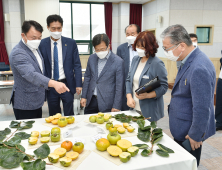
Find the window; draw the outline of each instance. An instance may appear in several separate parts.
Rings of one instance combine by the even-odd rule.
[[[104,8],[104,4],[102,3],[70,2],[66,2],[68,1],[62,2],[61,0],[60,5],[60,14],[64,21],[63,30],[63,35],[67,37],[75,39],[78,47],[79,53],[79,54],[84,55],[88,55],[93,53],[92,39],[94,35],[95,35],[99,33],[105,33],[105,29]]]
[[[67,37],[72,38],[71,27],[71,4],[67,3],[60,3],[60,12],[61,16],[63,19],[63,33],[62,31],[63,36]]]
[[[210,28],[208,27],[197,27],[196,32],[198,39],[198,43],[209,43],[210,35]]]
[[[212,45],[213,43],[213,26],[211,25],[209,26],[196,26],[195,31],[196,34],[198,38],[198,45]]]

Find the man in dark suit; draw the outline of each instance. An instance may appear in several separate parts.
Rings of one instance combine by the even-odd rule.
[[[222,70],[220,65],[221,72],[220,70],[220,72],[217,84],[216,95],[216,100],[215,111],[216,127],[216,131],[222,130]],[[220,60],[221,66],[222,64],[222,57]]]
[[[110,51],[110,40],[106,34],[98,34],[93,37],[92,43],[96,52],[90,56],[88,61],[84,79],[83,89],[82,93],[81,106],[86,107],[84,114],[89,114],[101,112],[117,112],[121,110],[123,94],[124,82],[125,80],[124,75],[124,71],[123,60],[119,57]]]
[[[125,79],[127,78],[128,74],[131,64],[132,61],[134,57],[138,55],[136,51],[133,50],[132,46],[136,38],[140,31],[140,27],[139,26],[135,24],[131,24],[125,28],[126,38],[127,42],[120,45],[117,49],[117,55],[121,57],[124,61],[124,66],[125,70],[124,75],[125,73]],[[125,84],[124,85],[123,98],[122,109],[121,109],[122,111],[129,110],[129,107],[127,105],[126,93]]]
[[[198,38],[196,34],[192,33],[189,34],[189,35],[194,47],[195,47],[199,46],[197,45],[198,41]]]
[[[40,53],[38,48],[41,41],[42,33],[43,29],[41,25],[35,21],[31,20],[29,21],[25,21],[22,26],[22,39],[13,49],[9,57],[10,65],[12,69],[14,77],[14,83],[11,97],[11,101],[13,106],[14,113],[17,120],[23,119],[42,118],[42,107],[44,103],[45,97],[45,90],[48,90],[48,87],[52,88],[60,94],[70,90],[63,83],[54,81],[44,76],[44,72],[45,72],[43,59]]]
[[[190,152],[197,160],[197,165],[199,165],[200,158],[201,154],[202,142],[208,138],[215,134],[214,104],[214,94],[216,78],[216,73],[215,68],[213,64],[210,60],[198,47],[196,49],[193,45],[189,35],[186,30],[182,25],[172,25],[165,29],[161,36],[163,39],[163,44],[164,52],[168,59],[175,61],[182,61],[182,62],[178,71],[171,95],[171,101],[169,107],[168,105],[170,130],[172,135],[177,143],[181,145],[187,138],[189,141],[192,149]]]
[[[43,39],[41,43],[39,48],[44,59],[45,65],[45,74],[47,77],[56,81],[65,83],[70,90],[71,91],[61,94],[57,93],[54,89],[50,89],[47,93],[47,98],[50,116],[57,113],[61,113],[60,100],[62,100],[63,104],[64,115],[66,116],[70,115],[74,115],[73,107],[74,95],[75,93],[80,94],[82,89],[82,78],[81,65],[78,51],[77,46],[75,40],[61,36],[62,32],[63,23],[63,19],[58,15],[50,15],[47,19],[47,27],[50,33],[50,37]]]

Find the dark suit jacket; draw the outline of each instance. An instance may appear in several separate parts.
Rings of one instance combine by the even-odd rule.
[[[97,97],[99,110],[102,112],[109,109],[110,110],[113,108],[121,110],[123,89],[124,83],[125,78],[124,77],[123,60],[122,59],[111,52],[111,54],[98,78],[98,57],[96,54],[92,54],[89,58],[84,78],[84,81],[82,93],[82,98],[88,99],[87,100],[86,108],[88,106],[94,93],[95,88],[97,85]]]
[[[128,43],[124,43],[120,45],[117,49],[117,55],[123,59],[124,63],[124,71],[125,79],[127,78],[129,70],[129,67],[130,57]],[[124,83],[123,99],[122,107],[122,111],[129,110],[129,107],[127,105],[126,92],[125,85],[125,81]]]
[[[191,54],[177,75],[172,92],[171,100],[169,110],[169,118],[170,130],[174,138],[179,141],[184,141],[187,134],[194,140],[198,142],[205,140],[211,136],[215,134],[215,127],[214,104],[214,94],[216,78],[216,73],[215,68],[213,64],[207,56],[197,47]]]
[[[77,46],[75,40],[61,36],[62,45],[63,65],[63,67],[67,82],[68,86],[68,87],[73,94],[77,93],[76,92],[76,87],[82,87],[82,73],[80,60],[78,51]],[[45,65],[45,76],[48,76],[46,77],[51,78],[51,69],[52,71],[51,64],[52,66],[51,59],[51,40],[49,36],[41,41],[39,48],[44,59]]]
[[[128,44],[127,42],[125,43],[120,45],[117,49],[117,55],[123,59],[124,61],[124,67],[125,71],[124,69],[125,74],[125,78],[127,78],[129,70],[130,55],[129,52]]]

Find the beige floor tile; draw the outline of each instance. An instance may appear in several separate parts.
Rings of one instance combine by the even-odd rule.
[[[215,157],[217,158],[208,159],[204,159],[200,161],[201,164],[209,170],[222,170],[222,157]]]
[[[215,138],[210,138],[206,140],[207,143],[214,147],[222,152],[222,137],[213,137]],[[222,165],[222,161],[221,160],[221,165]],[[222,166],[221,167],[222,170]]]

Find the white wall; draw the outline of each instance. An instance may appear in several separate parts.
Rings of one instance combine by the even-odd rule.
[[[3,14],[9,14],[11,20],[6,22],[4,19],[4,27],[5,43],[8,55],[10,55],[11,51],[14,47],[17,43],[18,44],[21,39],[21,27],[24,20],[35,20],[41,24],[43,26],[44,30],[43,34],[43,38],[49,36],[47,29],[46,19],[48,15],[53,14],[59,14],[59,0],[3,0]]]
[[[142,21],[143,25],[142,30],[151,29],[156,28],[156,37],[159,43],[160,48],[158,50],[157,57],[165,57],[162,48],[162,43],[160,37],[160,35],[164,29],[168,27],[169,25],[180,24],[184,26],[187,29],[188,33],[194,33],[195,25],[214,25],[213,45],[199,45],[199,48],[209,57],[221,57],[222,43],[222,24],[221,20],[222,16],[222,0],[156,0],[144,5],[143,6],[143,19]],[[157,16],[163,16],[163,20],[161,24],[157,22]]]
[[[117,48],[119,45],[119,43],[120,45],[118,36],[119,34],[119,23],[118,21],[119,19],[119,15],[118,11],[119,13],[118,7],[119,9],[119,4],[113,4],[112,7],[113,7],[112,18],[112,50],[115,54],[117,49]]]
[[[112,22],[112,50],[115,54],[116,53],[117,47],[121,44],[126,42],[126,36],[124,31],[126,26],[130,25],[129,24],[129,19],[130,7],[130,3],[122,2],[118,4],[113,4],[113,10],[112,17],[113,15]]]
[[[43,26],[44,30],[42,36],[42,38],[48,37],[49,35],[49,31],[48,33],[46,19],[49,15],[55,14],[59,14],[59,0],[24,0],[25,8],[25,20],[34,20],[38,22]]]
[[[8,55],[10,54],[12,49],[21,39],[21,12],[20,1],[18,0],[3,0],[3,14],[9,14],[11,20],[6,22],[4,19],[4,28],[5,42],[6,48]]]
[[[182,24],[187,30],[190,33],[194,32],[195,25],[214,25],[213,45],[205,46],[200,46],[198,47],[210,57],[221,57],[222,41],[222,24],[221,20],[222,16],[222,0],[156,0],[143,5],[142,22],[142,31],[149,29],[156,29],[156,37],[159,43],[159,47],[157,55],[159,57],[165,57],[162,48],[162,42],[160,38],[161,32],[170,25],[177,24]],[[47,16],[53,14],[59,14],[59,0],[3,0],[3,13],[10,13],[10,22],[4,22],[5,36],[5,42],[7,51],[10,55],[11,49],[21,40],[21,26],[24,20],[30,20],[30,19],[38,21],[44,27],[43,38],[49,36],[46,21]],[[119,45],[126,42],[124,30],[129,23],[129,18],[130,4],[128,3],[122,2],[118,4],[113,4],[112,41],[113,52],[116,53],[116,50]],[[162,16],[162,23],[157,22],[157,16]]]
[[[214,25],[213,45],[204,45],[206,46],[199,45],[199,48],[209,57],[221,57],[222,43],[222,24],[221,20],[222,16],[222,1],[220,0],[185,0],[187,1],[181,0],[170,0],[170,25],[179,24],[181,24],[187,29],[188,33],[194,33],[195,24],[196,25]]]
[[[142,12],[143,10],[142,25],[142,31],[149,29],[156,29],[156,36],[159,46],[157,54],[158,57],[165,57],[162,47],[162,40],[160,39],[160,35],[164,30],[166,28],[169,26],[169,14],[170,0],[155,0],[157,1],[153,1],[144,5],[143,4]],[[157,18],[158,16],[162,16],[162,22],[160,23],[158,23]]]

